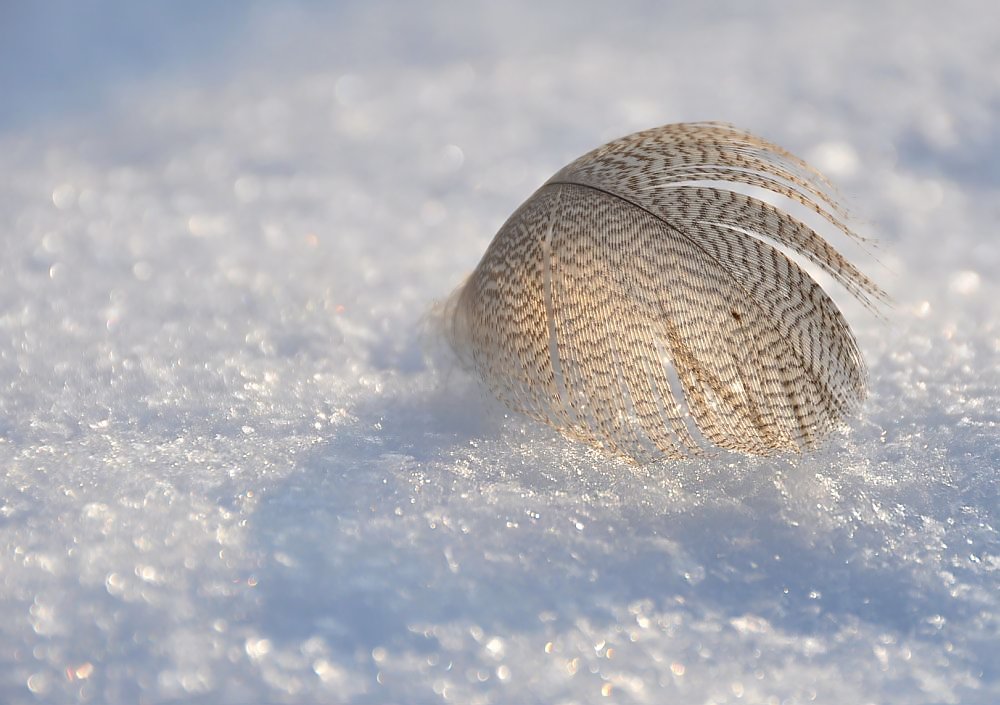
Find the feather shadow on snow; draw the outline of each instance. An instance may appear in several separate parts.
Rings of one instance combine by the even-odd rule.
[[[920,498],[928,485],[919,477],[894,485],[845,470],[880,440],[874,426],[807,461],[722,455],[708,467],[702,458],[671,463],[669,473],[610,460],[580,445],[544,442],[549,430],[512,416],[508,433],[490,439],[500,405],[479,403],[477,388],[460,375],[450,376],[430,363],[417,373],[396,375],[382,392],[356,401],[350,422],[299,460],[298,469],[264,494],[250,522],[250,544],[260,558],[254,617],[273,641],[291,648],[318,635],[343,662],[352,660],[374,680],[378,667],[366,655],[379,646],[394,654],[425,655],[453,652],[436,634],[450,627],[467,634],[471,624],[496,634],[544,635],[585,623],[602,632],[614,630],[623,606],[644,602],[689,624],[767,624],[767,628],[836,645],[846,631],[900,634],[939,650],[976,616],[977,602],[951,600],[947,584],[927,580],[928,568],[892,545],[901,526],[872,516],[871,505],[904,505],[916,513],[906,521],[945,520],[952,510]],[[435,696],[408,693],[413,702],[434,702]],[[810,468],[842,468],[824,479]],[[894,466],[886,471],[897,481],[906,475]],[[927,622],[934,615],[944,620],[944,629]],[[832,495],[824,494],[824,482],[833,482]]]
[[[913,563],[890,552],[881,560],[867,557],[885,551],[886,527],[864,512],[874,502],[908,502],[878,485],[844,483],[840,507],[814,514],[816,503],[825,499],[814,474],[798,467],[796,459],[748,458],[732,454],[724,472],[706,469],[703,458],[675,462],[669,475],[611,460],[579,446],[532,442],[531,432],[548,433],[527,423],[528,442],[521,452],[511,448],[511,436],[483,441],[496,419],[489,403],[468,414],[480,392],[461,378],[442,382],[430,374],[407,377],[385,394],[362,401],[352,409],[353,421],[301,459],[297,471],[266,492],[251,521],[251,544],[262,558],[257,573],[258,617],[272,640],[294,644],[318,635],[349,658],[360,648],[431,654],[441,649],[434,636],[423,634],[420,624],[472,623],[496,634],[542,631],[541,614],[553,615],[556,627],[577,624],[581,619],[611,629],[616,607],[643,601],[693,620],[730,621],[753,615],[790,634],[831,636],[852,623],[942,643],[950,634],[927,627],[927,616],[937,614],[958,625],[968,621],[973,606],[949,600],[946,586],[923,583]],[[859,450],[850,446],[821,452],[820,467],[844,467]]]
[[[260,528],[253,541],[265,559],[259,570],[260,618],[273,638],[291,643],[319,635],[348,654],[360,647],[421,652],[439,650],[434,637],[421,633],[419,624],[474,623],[495,634],[521,633],[544,629],[538,615],[548,613],[559,626],[585,621],[611,626],[614,607],[642,601],[698,619],[735,620],[751,614],[788,633],[830,636],[852,623],[940,642],[950,635],[928,627],[925,618],[936,613],[960,625],[971,618],[970,605],[948,600],[947,586],[920,584],[914,564],[890,554],[876,561],[866,557],[884,550],[884,528],[876,521],[832,522],[807,528],[790,519],[788,505],[814,506],[808,481],[794,479],[796,467],[780,461],[751,459],[729,476],[700,482],[678,492],[652,486],[632,469],[622,467],[611,490],[589,496],[570,479],[565,490],[533,490],[514,478],[488,483],[439,470],[399,454],[345,457],[338,442],[307,456],[296,473],[266,495],[251,523]],[[786,487],[779,489],[758,464],[776,464],[775,472],[787,471]],[[848,499],[844,512],[869,501],[861,496]],[[570,519],[575,517],[586,529],[577,531]]]

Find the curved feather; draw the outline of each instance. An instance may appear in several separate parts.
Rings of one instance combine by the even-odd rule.
[[[813,449],[860,404],[866,393],[867,373],[857,342],[835,303],[781,247],[811,261],[871,308],[884,298],[883,291],[809,226],[784,211],[731,187],[763,187],[815,211],[847,236],[859,239],[845,224],[846,215],[822,175],[780,147],[726,124],[670,124],[615,140],[583,156],[559,171],[522,205],[500,229],[473,273],[448,301],[445,313],[451,345],[507,406],[553,426],[566,435],[636,461],[690,456],[710,445],[756,454]]]

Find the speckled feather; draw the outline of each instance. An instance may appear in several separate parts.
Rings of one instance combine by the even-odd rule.
[[[766,188],[814,210],[847,236],[855,238],[822,176],[786,150],[724,123],[673,124],[623,137],[590,152],[559,171],[504,223],[474,272],[449,300],[444,313],[452,346],[507,406],[555,427],[564,434],[638,462],[691,456],[712,445],[753,454],[814,449],[865,397],[867,374],[856,340],[836,305],[814,280],[777,245],[812,262],[872,308],[885,294],[808,225],[770,204],[727,188],[727,184]]]

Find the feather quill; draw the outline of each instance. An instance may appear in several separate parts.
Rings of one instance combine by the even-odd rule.
[[[568,436],[637,462],[695,455],[711,445],[758,455],[813,449],[860,404],[866,394],[867,372],[854,335],[830,297],[783,249],[812,262],[872,309],[885,293],[809,226],[786,212],[732,187],[762,187],[813,210],[844,234],[857,240],[825,179],[806,163],[772,143],[724,123],[672,124],[623,137],[580,157],[550,178],[502,226],[474,271],[444,306],[446,331],[453,349],[507,407],[544,422]]]

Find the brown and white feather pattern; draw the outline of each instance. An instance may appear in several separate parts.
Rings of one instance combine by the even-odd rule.
[[[770,204],[727,188],[727,184],[762,187],[814,210],[846,235],[854,238],[824,179],[805,163],[775,145],[726,124],[702,123],[669,125],[624,137],[586,154],[556,173],[504,223],[473,273],[448,301],[445,320],[453,347],[508,407],[545,422],[571,437],[637,461],[690,456],[710,444],[754,454],[812,449],[861,402],[866,392],[866,370],[857,342],[833,301],[779,246],[811,261],[871,307],[884,296],[880,289],[808,225]]]

